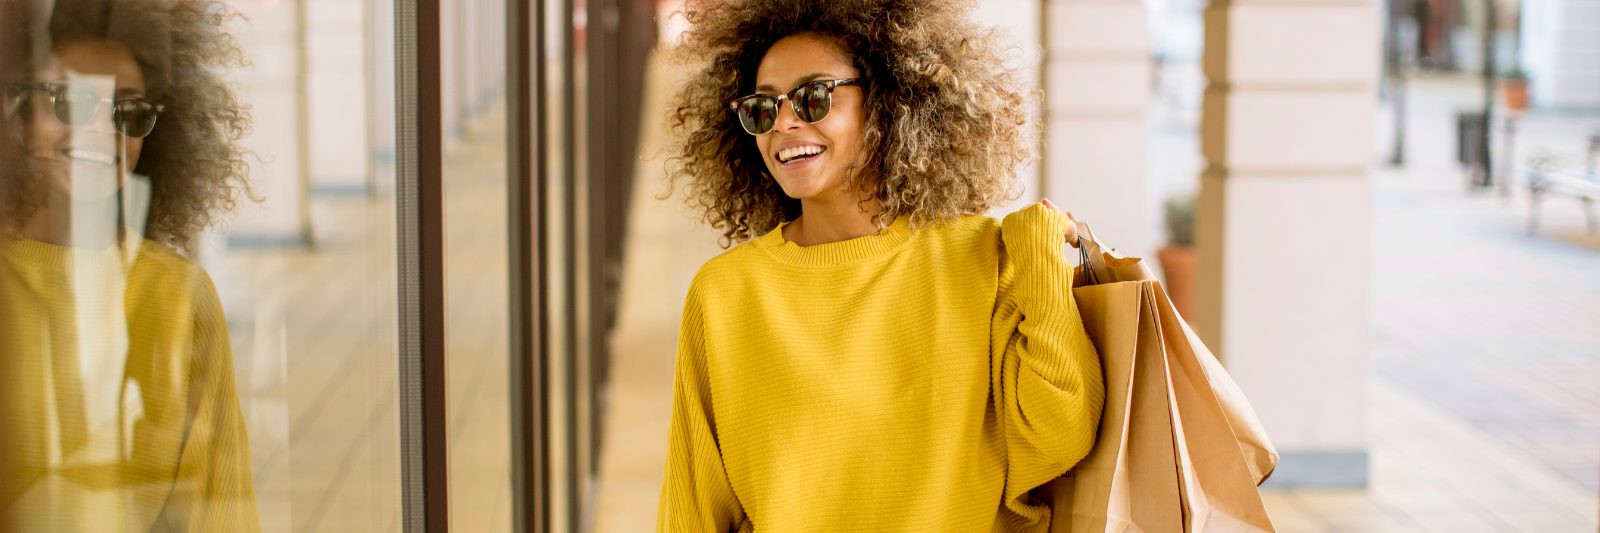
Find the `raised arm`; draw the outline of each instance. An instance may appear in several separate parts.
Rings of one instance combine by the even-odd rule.
[[[1104,384],[1098,354],[1085,331],[1072,292],[1072,266],[1062,255],[1069,221],[1066,215],[1040,204],[1035,204],[1004,217],[1001,230],[1004,249],[997,302],[992,324],[992,385],[997,412],[1005,428],[1008,463],[1003,505],[1030,521],[1047,518],[1049,510],[1045,503],[1028,501],[1027,492],[1065,473],[1088,454],[1095,440],[1104,401]]]

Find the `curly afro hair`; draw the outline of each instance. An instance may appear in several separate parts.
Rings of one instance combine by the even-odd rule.
[[[188,249],[199,232],[214,222],[218,214],[233,208],[241,195],[249,196],[247,153],[240,141],[252,126],[249,111],[225,77],[225,68],[245,66],[244,56],[226,26],[238,14],[221,2],[192,0],[56,0],[46,27],[36,28],[30,17],[9,18],[0,30],[29,36],[18,41],[55,46],[74,41],[111,40],[131,51],[146,79],[146,97],[166,106],[153,131],[145,140],[135,172],[150,178],[152,193],[146,236],[178,250]],[[8,180],[7,216],[13,225],[36,209],[39,188],[25,172]],[[30,78],[43,50],[24,46],[25,52],[7,51],[11,60],[0,82]],[[48,42],[32,37],[38,29],[48,30]],[[6,137],[18,136],[15,126],[7,128]],[[8,2],[12,7],[24,2]]]
[[[970,2],[949,0],[727,0],[692,2],[685,12],[690,28],[679,48],[683,59],[703,66],[684,85],[671,106],[668,123],[684,138],[668,165],[668,195],[687,181],[686,199],[692,209],[703,210],[704,221],[722,232],[721,246],[754,238],[800,215],[800,201],[787,197],[767,170],[753,138],[742,130],[726,103],[754,91],[756,70],[769,47],[785,37],[800,34],[824,35],[840,46],[868,82],[862,152],[845,182],[862,193],[863,203],[875,199],[883,209],[872,221],[880,228],[905,215],[914,227],[985,211],[1017,196],[1015,170],[1034,156],[1033,133],[1024,98],[1032,93],[1008,67],[995,31],[969,21]]]

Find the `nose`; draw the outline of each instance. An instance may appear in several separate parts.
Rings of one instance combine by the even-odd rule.
[[[91,112],[91,118],[87,123],[80,126],[77,129],[83,132],[94,134],[111,134],[115,133],[114,121],[114,108],[112,104],[108,102],[96,102]]]
[[[794,110],[794,105],[792,100],[785,98],[778,107],[775,125],[775,131],[792,131],[801,127],[807,124],[804,120],[800,119]]]

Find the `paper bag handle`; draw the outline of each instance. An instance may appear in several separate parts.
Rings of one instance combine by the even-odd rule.
[[[1076,226],[1080,263],[1083,267],[1088,279],[1086,285],[1094,285],[1111,281],[1104,261],[1103,244],[1096,239],[1088,224],[1083,222],[1074,222]]]

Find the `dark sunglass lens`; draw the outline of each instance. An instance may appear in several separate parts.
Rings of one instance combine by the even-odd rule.
[[[755,97],[740,101],[738,108],[738,115],[742,125],[749,134],[760,135],[771,131],[775,127],[777,105],[775,99],[770,97]]]
[[[144,137],[151,133],[156,123],[158,115],[154,105],[148,102],[136,100],[117,100],[113,119],[118,131],[129,137]]]
[[[54,86],[52,90],[54,101],[54,111],[58,119],[69,125],[82,125],[88,123],[93,117],[100,100],[94,92],[84,88],[68,86]]]
[[[794,100],[798,116],[805,121],[813,123],[824,119],[831,109],[831,97],[826,82],[813,82],[800,87],[794,96]]]

